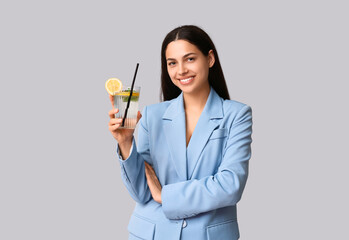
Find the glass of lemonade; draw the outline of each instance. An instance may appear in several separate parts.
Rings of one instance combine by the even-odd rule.
[[[132,95],[127,113],[127,116],[125,120],[124,127],[120,126],[120,128],[129,128],[133,129],[136,127],[137,121],[137,115],[139,107],[140,86],[134,86],[133,92]],[[121,91],[120,92],[116,92],[114,96],[114,107],[119,109],[119,112],[115,114],[116,119],[117,118],[124,118],[125,113],[128,101],[128,100],[130,96],[131,87],[123,87]]]

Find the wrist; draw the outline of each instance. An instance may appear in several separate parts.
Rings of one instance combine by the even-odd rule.
[[[118,146],[119,150],[118,154],[120,155],[123,160],[125,160],[129,157],[131,148],[132,148],[132,138],[131,140],[125,141],[121,141],[119,142],[118,140]]]
[[[117,141],[120,147],[121,146],[130,146],[132,145],[133,137],[132,135],[131,137],[122,139],[118,139]]]

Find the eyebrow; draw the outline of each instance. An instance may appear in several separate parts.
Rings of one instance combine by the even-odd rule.
[[[191,55],[196,55],[196,53],[189,53],[185,54],[182,58],[185,58]],[[167,61],[172,61],[177,59],[171,58],[167,58]]]

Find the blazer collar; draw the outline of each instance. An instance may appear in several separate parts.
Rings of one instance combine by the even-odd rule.
[[[175,99],[173,99],[165,112],[163,116],[163,129],[166,139],[172,162],[181,181],[184,181],[190,179],[196,166],[198,159],[208,140],[213,130],[219,126],[220,119],[223,119],[223,105],[222,100],[212,87],[211,87],[209,96],[195,128],[189,143],[188,148],[186,146],[186,128],[183,96],[183,92]]]
[[[212,87],[211,86],[209,95],[203,111],[202,114],[204,114],[208,115],[210,119],[221,118],[223,118],[222,100]],[[183,91],[177,98],[173,99],[167,109],[163,115],[163,119],[173,120],[175,118],[179,115],[183,114],[184,112],[184,108]]]

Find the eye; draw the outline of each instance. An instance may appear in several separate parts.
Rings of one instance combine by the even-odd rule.
[[[190,57],[188,58],[187,59],[188,62],[192,62],[196,59],[194,57]]]
[[[174,66],[175,64],[175,62],[171,61],[172,62],[168,62],[168,66]]]

